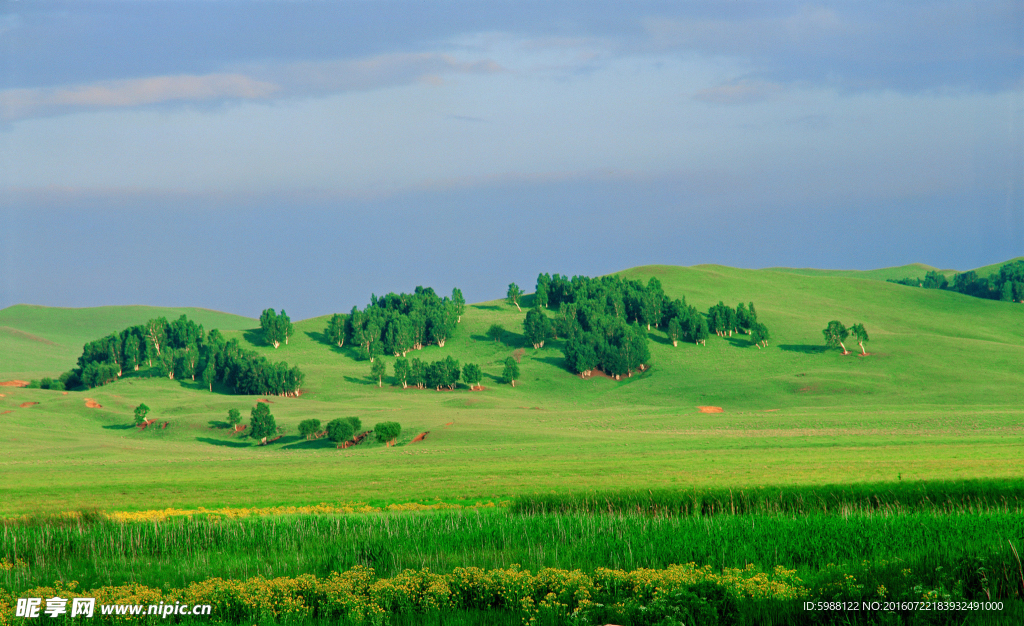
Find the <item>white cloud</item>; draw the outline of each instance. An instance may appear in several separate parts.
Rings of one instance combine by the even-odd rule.
[[[266,99],[279,90],[279,86],[238,74],[211,74],[200,76],[192,75],[162,76],[102,82],[54,88],[10,89],[0,91],[0,120],[11,121],[25,118],[59,114],[88,109],[132,107],[179,101],[199,102],[228,99]]]
[[[59,115],[86,110],[121,108],[170,103],[197,103],[236,100],[254,101],[377,89],[421,81],[430,84],[440,84],[445,73],[484,74],[504,71],[502,67],[490,60],[462,61],[445,54],[422,53],[418,54],[389,54],[355,60],[304,62],[251,66],[230,72],[201,75],[158,76],[44,88],[17,88],[0,90],[0,120],[8,122],[27,118]]]
[[[692,96],[694,100],[708,103],[725,105],[748,104],[774,99],[784,91],[784,87],[779,84],[766,81],[742,79],[719,85],[698,91]]]

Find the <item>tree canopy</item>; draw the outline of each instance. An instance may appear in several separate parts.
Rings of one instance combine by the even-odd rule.
[[[292,333],[292,325],[290,319],[282,308],[280,316],[271,308],[263,311],[260,318],[260,323],[263,333],[265,342],[277,349],[282,341],[287,345],[289,338]]]
[[[831,348],[841,348],[844,355],[849,353],[843,342],[846,340],[850,333],[844,324],[838,320],[834,320],[829,322],[826,328],[822,332],[827,346]]]
[[[250,431],[249,436],[255,439],[262,439],[274,435],[277,431],[276,424],[267,404],[262,402],[258,402],[251,411]]]

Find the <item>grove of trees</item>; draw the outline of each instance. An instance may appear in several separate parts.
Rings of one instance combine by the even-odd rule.
[[[1024,302],[1024,260],[1017,260],[1001,266],[999,272],[988,277],[978,277],[976,270],[954,274],[952,283],[943,275],[935,271],[928,271],[924,278],[888,279],[888,282],[930,289],[944,289],[975,297],[1013,302]]]
[[[284,362],[272,363],[254,351],[244,350],[237,339],[226,340],[217,329],[205,333],[203,327],[183,315],[170,323],[163,317],[151,320],[143,325],[134,326],[86,344],[75,368],[61,376],[61,381],[69,390],[79,386],[95,387],[115,381],[127,372],[145,371],[151,375],[195,380],[198,375],[211,392],[215,383],[222,383],[234,393],[256,395],[298,395],[305,376],[297,367],[290,367]]]
[[[418,350],[433,343],[442,348],[454,332],[464,310],[465,300],[460,290],[454,289],[451,298],[438,296],[431,288],[417,287],[414,294],[398,294],[390,293],[380,298],[373,295],[370,304],[363,311],[354,306],[349,315],[333,314],[323,334],[333,344],[342,348],[347,340],[358,347],[360,358],[373,362],[377,356],[384,354],[404,357],[410,350]]]
[[[465,375],[475,377],[475,381],[465,377],[465,382],[471,386],[479,382],[481,374],[479,366],[475,364],[467,364],[464,371],[460,366],[459,361],[447,355],[444,359],[430,363],[425,363],[415,358],[410,359],[398,358],[394,364],[394,376],[396,384],[400,384],[403,388],[407,388],[411,385],[420,389],[429,388],[439,390],[443,387],[454,390],[459,380]]]

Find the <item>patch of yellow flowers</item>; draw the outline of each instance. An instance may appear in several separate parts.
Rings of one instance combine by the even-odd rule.
[[[540,621],[573,619],[582,623],[597,606],[614,607],[623,600],[652,602],[660,596],[701,583],[717,585],[731,597],[761,599],[795,599],[807,597],[807,590],[793,571],[778,567],[769,574],[751,566],[714,572],[710,566],[698,567],[693,563],[660,569],[641,569],[633,571],[598,569],[594,575],[568,570],[545,568],[534,574],[515,565],[507,569],[456,568],[451,574],[438,574],[426,570],[406,570],[390,578],[377,578],[371,568],[359,567],[323,578],[309,574],[291,578],[254,578],[247,580],[208,579],[180,589],[161,589],[132,584],[79,591],[76,582],[26,590],[19,597],[94,597],[97,604],[212,604],[212,618],[223,623],[260,623],[271,620],[329,619],[354,624],[378,625],[387,623],[389,615],[400,613],[433,613],[447,609],[496,609],[521,615],[524,624]],[[0,589],[0,626],[9,626],[15,598]],[[116,622],[139,621],[140,616],[107,616]]]
[[[174,518],[185,518],[199,517],[233,519],[261,517],[301,515],[337,515],[391,512],[424,512],[444,510],[462,510],[485,509],[508,506],[509,501],[484,502],[467,505],[444,503],[423,504],[414,502],[391,504],[382,507],[378,507],[363,503],[347,503],[332,505],[324,503],[306,506],[235,507],[183,509],[171,508],[140,511],[101,512],[95,514],[106,520],[116,522],[162,522]],[[82,519],[82,513],[77,511],[65,511],[50,516],[57,519],[74,521]]]

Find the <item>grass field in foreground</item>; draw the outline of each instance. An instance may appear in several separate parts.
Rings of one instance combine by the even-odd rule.
[[[271,410],[288,435],[267,448],[228,435],[223,422],[229,407],[247,414],[257,398],[205,392],[199,383],[130,377],[86,393],[0,388],[0,416],[7,453],[0,462],[0,514],[70,510],[96,505],[109,510],[286,505],[359,501],[375,502],[500,500],[519,494],[631,488],[735,487],[938,479],[1015,478],[1024,475],[1024,427],[1019,392],[1024,382],[1024,306],[841,276],[816,276],[704,266],[689,268],[650,266],[622,273],[633,278],[659,277],[669,295],[682,297],[703,310],[717,302],[753,301],[772,334],[770,347],[758,351],[744,336],[712,337],[705,347],[669,344],[660,329],[650,330],[653,369],[618,382],[602,378],[583,380],[566,372],[557,339],[538,351],[526,346],[517,387],[498,384],[502,359],[524,344],[520,326],[524,315],[502,301],[469,305],[456,332],[443,349],[433,346],[411,355],[430,361],[447,355],[483,365],[485,391],[440,392],[379,387],[368,378],[369,364],[321,340],[326,317],[296,322],[293,341],[277,350],[261,345],[260,333],[235,316],[199,320],[269,357],[301,366],[308,378],[301,398],[271,398]],[[65,346],[94,329],[89,339],[149,316],[149,311],[12,309],[0,311],[2,325]],[[294,435],[298,422],[311,416],[326,421],[353,414],[368,426],[388,419],[403,423],[402,445],[391,449],[371,442],[342,452],[324,441],[304,442]],[[0,380],[65,371],[74,361],[31,349],[37,342],[9,332],[0,367]],[[831,319],[865,323],[871,333],[868,358],[824,350],[820,329]],[[139,432],[130,426],[132,409],[142,401],[152,408],[151,416],[169,427]],[[494,322],[508,329],[502,344],[487,340],[484,332]],[[723,413],[701,414],[697,406],[722,406]],[[417,433],[430,431],[424,442],[408,444]],[[86,397],[98,401],[102,408],[85,408]]]

